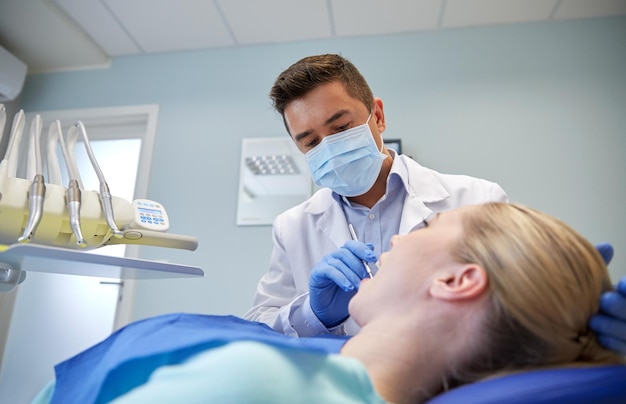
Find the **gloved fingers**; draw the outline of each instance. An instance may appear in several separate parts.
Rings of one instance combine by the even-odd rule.
[[[377,257],[374,253],[373,248],[373,244],[366,244],[362,242],[352,240],[348,240],[342,247],[342,249],[348,250],[355,256],[361,260],[368,262],[377,262]]]
[[[608,266],[612,259],[614,254],[614,250],[611,244],[605,242],[603,243],[597,244],[595,247],[602,257],[606,265]]]
[[[622,277],[616,286],[615,288],[617,292],[618,292],[623,296],[626,298],[626,277]]]
[[[626,297],[620,293],[615,291],[603,293],[600,300],[600,310],[604,313],[622,320],[626,321]],[[625,332],[623,335],[626,335],[626,329]]]
[[[354,251],[368,259],[374,259],[376,258],[372,250],[363,243],[350,241],[348,247],[344,246],[325,256],[313,269],[310,276],[310,286],[318,289],[330,287],[332,282],[344,291],[357,290],[360,282],[367,274],[362,258],[356,255]]]
[[[329,281],[336,285],[346,292],[356,290],[360,284],[361,278],[358,274],[343,261],[332,257],[327,257],[323,260],[326,265],[319,265],[315,267],[311,273],[310,282],[310,287],[313,288],[323,289],[329,287]],[[355,259],[352,265],[364,267],[363,265],[360,260]],[[365,273],[365,269],[363,268],[361,272]]]
[[[350,256],[342,257],[342,260],[335,260],[332,258],[328,259],[333,263],[333,268],[335,271],[330,272],[338,278],[347,280],[351,287],[347,290],[357,290],[362,279],[366,275],[366,271],[362,261],[351,255]]]
[[[626,335],[626,322],[621,321],[613,317],[602,314],[596,314],[591,317],[589,323],[589,327],[599,336],[611,336],[611,338],[622,335]],[[626,343],[626,340],[622,342]]]
[[[618,353],[622,355],[626,355],[626,341],[615,336],[621,336],[626,335],[626,324],[614,318],[605,315],[597,314],[590,319],[589,325],[591,328],[597,335],[598,340],[601,345],[607,349]]]
[[[356,281],[355,286],[359,284],[361,279],[368,275],[363,262],[363,258],[361,258],[353,252],[352,248],[362,255],[366,256],[370,259],[375,256],[371,250],[364,244],[359,242],[349,241],[350,245],[350,248],[342,247],[324,258],[328,264],[333,266],[344,273],[347,277],[353,281]],[[347,272],[348,269],[357,275],[358,279],[351,274]],[[366,250],[370,251],[366,255],[362,252]]]
[[[626,342],[606,335],[600,335],[597,337],[599,343],[605,348],[609,350],[617,353],[623,356],[626,355]]]

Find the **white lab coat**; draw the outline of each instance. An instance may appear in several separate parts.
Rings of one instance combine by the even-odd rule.
[[[244,317],[250,320],[264,322],[276,330],[288,335],[307,336],[321,335],[329,332],[311,311],[308,300],[308,287],[310,271],[323,257],[341,247],[350,237],[347,221],[340,203],[333,198],[331,189],[323,188],[306,201],[280,214],[273,223],[273,237],[274,245],[268,271],[259,282],[253,306]],[[399,234],[406,234],[434,213],[468,205],[494,201],[508,201],[507,195],[498,184],[469,176],[442,174],[422,166],[407,156],[397,155],[393,164],[404,164],[408,173],[407,190],[400,223]],[[350,319],[332,333],[353,335],[359,328]]]

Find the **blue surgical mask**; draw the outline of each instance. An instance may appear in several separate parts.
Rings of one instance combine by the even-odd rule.
[[[369,120],[363,125],[357,126],[342,132],[324,137],[318,145],[304,155],[308,164],[314,182],[321,187],[327,187],[340,195],[349,197],[363,195],[373,186],[380,172],[383,161],[387,155],[378,150],[368,124]]]

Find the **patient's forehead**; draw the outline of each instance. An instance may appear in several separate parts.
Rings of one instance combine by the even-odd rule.
[[[474,210],[479,209],[479,205],[472,205],[441,212],[433,212],[422,222],[410,230],[410,234],[426,227],[446,225],[462,226],[462,222],[461,219],[470,212]]]
[[[461,223],[460,219],[474,210],[477,209],[477,206],[466,206],[458,208],[451,210],[442,212],[438,212],[430,216],[426,221],[428,225],[457,225]]]

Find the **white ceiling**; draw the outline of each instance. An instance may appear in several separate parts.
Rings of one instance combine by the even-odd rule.
[[[108,65],[115,56],[239,46],[416,31],[451,29],[461,27],[540,21],[549,21],[626,15],[626,0],[0,0],[0,44],[27,64],[31,73],[100,67]]]

